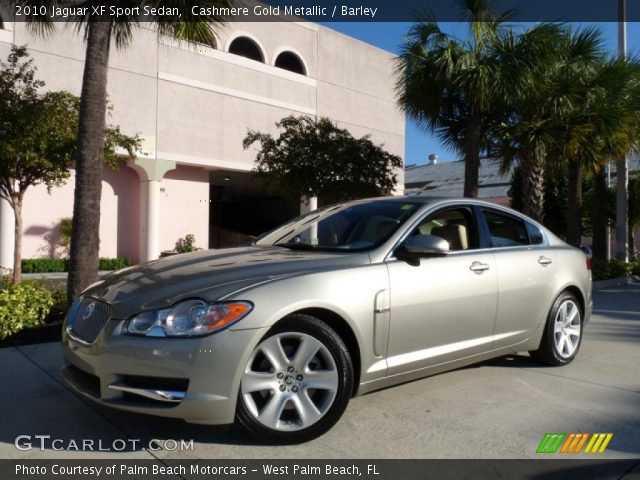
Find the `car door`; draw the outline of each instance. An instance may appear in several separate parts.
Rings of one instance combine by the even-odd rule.
[[[534,224],[520,217],[501,210],[481,207],[480,223],[481,228],[485,228],[490,240],[497,268],[499,299],[494,334],[494,348],[516,345],[530,337],[541,322],[545,320],[553,299],[553,279],[556,267],[555,254],[552,248],[548,247],[542,231]]]
[[[451,251],[447,256],[420,259],[419,264],[413,264],[391,257],[387,264],[390,281],[390,326],[387,355],[389,375],[423,368],[476,354],[487,350],[491,347],[497,301],[497,275],[492,252],[478,249],[479,241],[478,225],[474,209],[469,206],[443,208],[424,218],[411,233],[440,236],[449,242]]]

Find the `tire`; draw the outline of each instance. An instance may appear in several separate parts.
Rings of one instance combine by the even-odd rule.
[[[325,433],[337,422],[345,410],[352,394],[354,378],[352,362],[347,347],[337,333],[322,321],[309,315],[293,314],[280,321],[266,334],[253,351],[243,373],[238,394],[236,420],[250,435],[262,442],[277,444],[294,444],[308,441]]]
[[[549,314],[539,349],[529,353],[533,358],[543,363],[554,366],[568,365],[576,356],[581,346],[583,327],[583,313],[578,300],[574,294],[564,291],[556,299]]]

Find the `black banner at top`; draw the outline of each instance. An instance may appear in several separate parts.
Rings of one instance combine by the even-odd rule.
[[[150,1],[130,2],[83,0],[44,0],[39,2],[17,2],[13,5],[4,5],[0,10],[5,20],[22,21],[50,20],[63,22],[89,16],[107,21],[128,21],[151,22],[159,20],[170,20],[197,21],[211,15],[231,21],[302,21],[325,22],[399,22],[414,21],[427,15],[441,22],[469,21],[462,4],[462,0],[267,0],[261,3],[245,0],[239,0],[228,8],[217,7],[215,1],[194,0],[175,8],[157,7],[164,2]],[[625,21],[640,22],[640,0],[489,0],[495,13],[511,12],[510,22],[616,22],[621,20],[621,10],[625,11]]]

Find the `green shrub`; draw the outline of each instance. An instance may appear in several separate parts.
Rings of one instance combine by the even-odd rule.
[[[68,256],[71,242],[72,230],[72,218],[61,218],[59,224],[59,238],[58,245],[63,249],[64,253]]]
[[[184,253],[193,252],[199,249],[195,246],[195,236],[192,234],[188,234],[183,238],[179,238],[176,242],[175,247],[175,251],[179,253]]]
[[[594,281],[600,280],[604,280],[610,278],[610,270],[609,265],[607,261],[596,259],[592,259],[591,266],[592,273],[592,277]]]
[[[67,270],[67,260],[59,259],[37,258],[39,259],[22,259],[22,273],[35,273],[58,272],[63,272]]]
[[[608,261],[593,259],[592,262],[592,276],[594,281],[599,280],[613,279],[614,278],[625,277],[633,273],[635,264],[628,263],[615,259]]]
[[[42,325],[45,319],[60,296],[44,284],[33,281],[24,281],[17,285],[10,283],[4,285],[0,292],[0,340],[7,338],[23,329],[36,327]]]
[[[615,278],[628,276],[630,272],[631,265],[620,260],[614,259],[609,261],[610,267],[610,278]]]
[[[118,270],[127,267],[131,265],[131,261],[127,258],[99,258],[99,270]]]
[[[67,259],[57,259],[39,258],[35,259],[22,259],[22,273],[39,273],[62,272],[68,271],[69,267],[69,263]],[[117,270],[131,265],[131,261],[127,258],[99,258],[99,270]]]

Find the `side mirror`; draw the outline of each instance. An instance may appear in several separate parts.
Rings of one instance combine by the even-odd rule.
[[[439,257],[446,256],[450,250],[449,244],[447,241],[440,237],[432,235],[416,235],[411,237],[400,246],[396,252],[396,256],[401,259],[414,260],[424,257]]]

